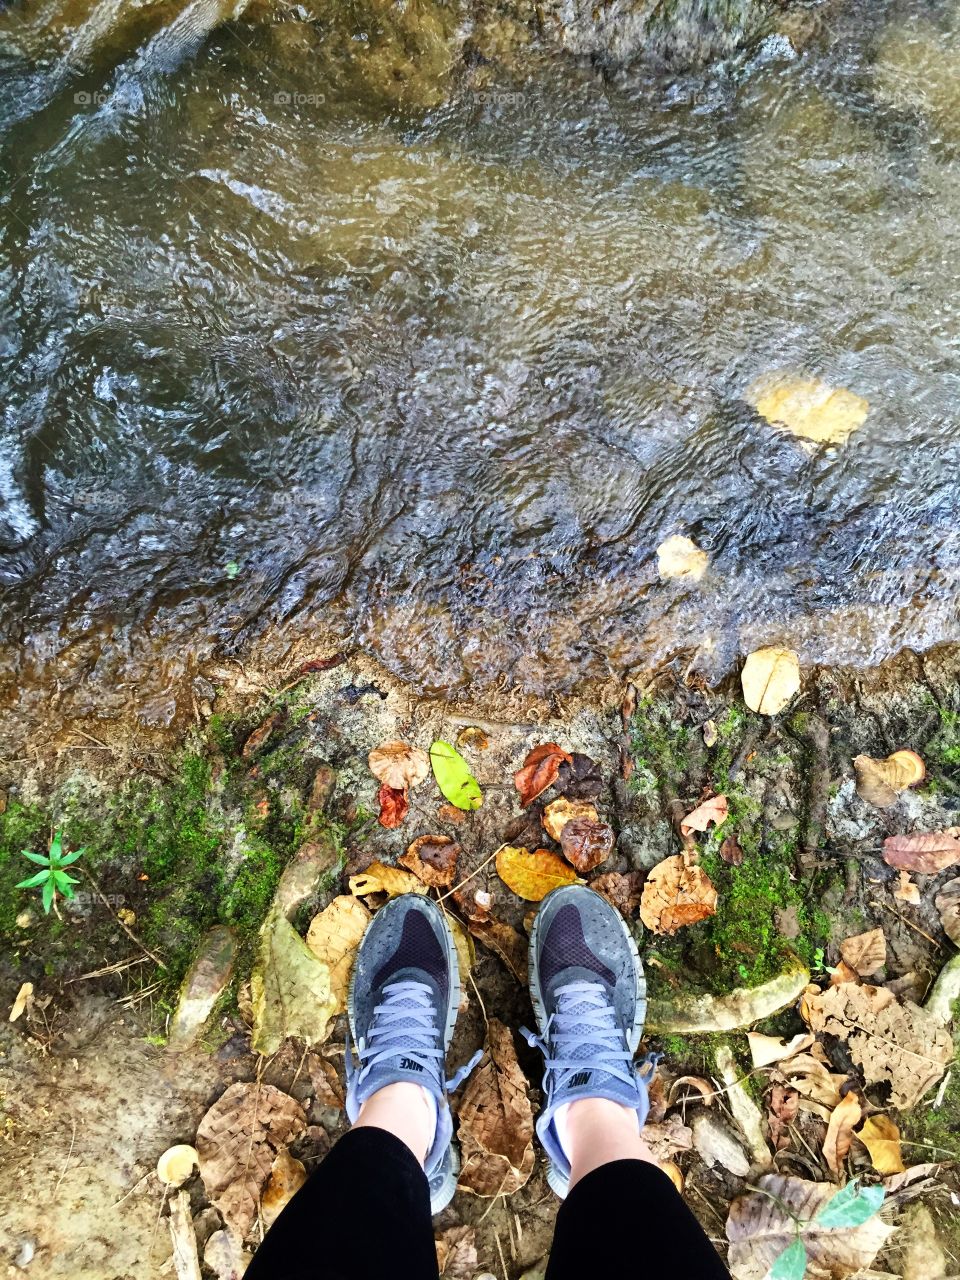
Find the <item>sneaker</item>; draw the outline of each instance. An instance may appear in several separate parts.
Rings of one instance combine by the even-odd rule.
[[[605,1098],[636,1109],[641,1128],[649,1111],[647,1085],[633,1059],[641,1035],[646,1009],[646,984],[636,945],[621,914],[588,886],[573,885],[554,890],[543,901],[531,931],[529,979],[532,1002],[540,1035],[521,1029],[530,1044],[543,1052],[545,1059],[544,1085],[545,1103],[537,1122],[537,1133],[548,1157],[548,1183],[562,1199],[569,1189],[570,1163],[557,1135],[554,1119],[558,1107],[581,1098]]]
[[[452,1144],[452,1125],[448,1097],[480,1059],[480,1052],[450,1080],[445,1080],[444,1061],[451,1042],[461,995],[455,944],[441,907],[423,894],[406,894],[392,899],[377,912],[366,931],[356,954],[348,1001],[350,1032],[359,1065],[349,1045],[346,1057],[346,1112],[352,1124],[357,1118],[363,1101],[388,1084],[406,1081],[421,1086],[437,1102],[436,1136],[424,1162],[431,1193],[431,1210],[435,1215],[450,1202],[456,1187],[460,1161]]]

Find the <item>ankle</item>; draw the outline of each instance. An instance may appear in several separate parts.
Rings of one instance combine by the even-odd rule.
[[[362,1104],[353,1128],[374,1127],[385,1130],[405,1142],[422,1166],[434,1141],[437,1124],[437,1101],[424,1087],[405,1081],[399,1081],[387,1085],[374,1092]]]
[[[634,1108],[603,1098],[580,1098],[557,1109],[554,1124],[561,1145],[571,1164],[570,1187],[590,1172],[614,1160],[637,1159],[657,1163],[641,1136],[638,1113]]]

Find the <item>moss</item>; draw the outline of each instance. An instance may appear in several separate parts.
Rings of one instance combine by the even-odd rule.
[[[16,889],[14,885],[31,874],[31,864],[21,856],[21,850],[26,849],[37,852],[45,852],[49,842],[49,826],[45,815],[37,808],[11,800],[6,809],[0,816],[0,937],[13,941],[17,935],[16,916],[36,899],[36,909],[41,912],[39,892]]]
[[[675,792],[679,787],[686,767],[689,730],[674,720],[667,703],[642,698],[630,723],[630,740],[635,769],[630,785],[635,794],[648,798],[662,785],[661,779]]]

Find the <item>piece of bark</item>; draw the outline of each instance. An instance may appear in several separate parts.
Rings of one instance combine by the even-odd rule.
[[[171,1199],[168,1222],[172,1245],[174,1266],[178,1280],[202,1280],[196,1237],[190,1210],[190,1197],[188,1192],[181,1190]]]

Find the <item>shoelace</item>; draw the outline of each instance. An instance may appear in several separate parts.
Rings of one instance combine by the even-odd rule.
[[[548,1019],[545,1036],[541,1037],[526,1028],[520,1029],[530,1046],[540,1049],[544,1056],[546,1069],[557,1073],[556,1089],[562,1088],[569,1076],[587,1067],[601,1071],[628,1084],[636,1084],[640,1078],[640,1071],[632,1065],[632,1055],[626,1047],[624,1033],[617,1021],[605,989],[600,983],[576,981],[557,988],[557,1007]],[[589,1056],[582,1052],[585,1047],[593,1051]]]
[[[439,1083],[444,1083],[441,1067],[445,1051],[438,1044],[439,1037],[433,991],[429,985],[411,979],[385,985],[383,989],[384,1001],[375,1007],[373,1019],[367,1038],[355,1047],[360,1066],[355,1065],[352,1044],[348,1033],[345,1066],[348,1087],[357,1078],[365,1076],[377,1065],[400,1056],[418,1064]],[[481,1049],[444,1084],[448,1092],[455,1090],[482,1058]]]

